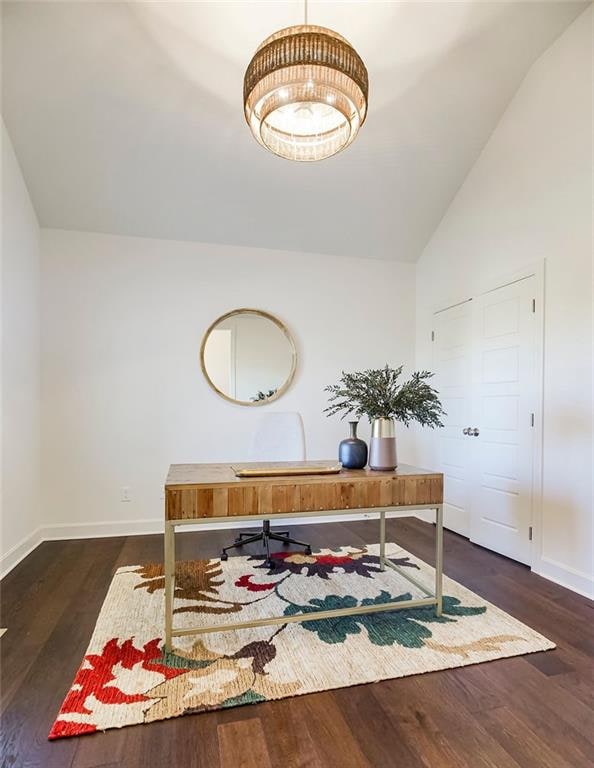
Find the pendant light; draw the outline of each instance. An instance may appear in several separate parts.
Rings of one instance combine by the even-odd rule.
[[[266,38],[258,48],[247,68],[244,79],[244,108],[246,120],[257,141],[278,156],[295,161],[317,161],[334,155],[353,142],[367,114],[368,88],[368,73],[363,61],[347,40],[337,33],[327,28],[308,24],[306,0],[304,24],[283,29]]]

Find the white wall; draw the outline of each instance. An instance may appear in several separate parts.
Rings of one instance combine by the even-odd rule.
[[[592,186],[593,19],[591,5],[534,64],[422,255],[417,270],[417,365],[431,365],[430,331],[432,309],[471,296],[509,272],[545,258],[544,445],[541,551],[534,570],[588,594],[593,594],[592,425],[592,254],[593,195]],[[429,455],[427,441],[420,439],[417,458],[422,462]]]
[[[265,410],[300,411],[304,420],[309,458],[336,458],[338,441],[347,434],[347,424],[323,415],[326,398],[322,387],[338,380],[341,370],[404,363],[410,369],[414,359],[414,265],[376,261],[42,229],[42,375],[43,493],[45,514],[54,524],[65,524],[64,533],[121,533],[134,521],[138,530],[156,530],[162,518],[161,488],[169,463],[246,460],[256,420]],[[234,307],[258,307],[280,317],[294,336],[298,351],[298,368],[293,385],[281,399],[263,409],[232,405],[215,394],[201,375],[198,356],[202,335],[213,319]],[[410,438],[404,429],[399,451],[402,461],[411,455]],[[120,502],[121,487],[130,486],[132,502]]]
[[[7,571],[33,547],[39,542],[40,511],[39,498],[39,422],[40,418],[39,333],[39,226],[9,136],[2,121],[1,137],[2,155],[1,312],[1,480],[0,573]]]

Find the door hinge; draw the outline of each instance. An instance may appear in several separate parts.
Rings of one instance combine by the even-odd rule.
[[[433,342],[435,339],[435,333],[433,330],[431,333],[431,341]]]
[[[535,423],[535,417],[534,413],[531,413],[531,427],[534,427]]]
[[[536,300],[534,297],[532,300],[532,312],[535,313],[536,309]]]
[[[529,541],[532,541],[533,537],[533,528],[531,525],[529,528]]]

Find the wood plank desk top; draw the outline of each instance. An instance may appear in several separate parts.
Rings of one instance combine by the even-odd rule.
[[[280,466],[284,463],[288,466],[300,466],[316,464],[327,466],[336,464],[336,460],[320,460],[322,461],[292,462],[242,462],[202,464],[179,464],[171,465],[165,483],[165,489],[183,489],[189,486],[200,487],[213,487],[245,485],[278,483],[305,484],[316,482],[326,483],[350,481],[365,481],[401,477],[441,477],[441,474],[411,466],[402,464],[392,471],[378,471],[367,468],[354,470],[342,469],[340,473],[329,475],[306,475],[238,478],[232,468],[238,466],[253,467]]]
[[[165,484],[165,520],[184,520],[251,515],[258,516],[292,512],[308,512],[330,510],[350,510],[380,507],[437,505],[443,503],[443,474],[401,464],[394,471],[375,471],[367,468],[359,470],[341,470],[339,474],[237,478],[232,463],[224,464],[184,464],[171,466]],[[294,467],[298,462],[286,462]]]

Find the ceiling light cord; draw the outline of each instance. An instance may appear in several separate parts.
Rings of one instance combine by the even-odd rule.
[[[307,27],[308,23],[308,0],[304,0],[304,23]]]

